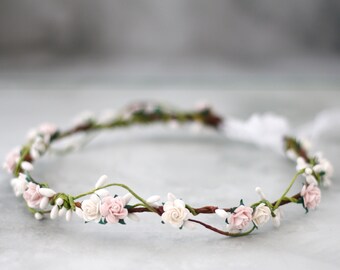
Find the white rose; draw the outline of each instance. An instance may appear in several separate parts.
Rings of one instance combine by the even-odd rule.
[[[185,206],[185,204],[183,200],[177,199],[171,194],[168,195],[169,200],[164,204],[163,208],[164,212],[162,215],[162,220],[166,223],[168,223],[174,227],[175,227],[179,228],[183,226],[185,222],[189,219],[190,212],[189,211]]]
[[[27,189],[27,185],[28,183],[26,179],[26,175],[21,173],[20,173],[18,178],[15,178],[11,180],[11,184],[13,188],[14,192],[17,197],[23,194],[26,189]]]
[[[91,199],[84,200],[81,205],[84,220],[88,222],[89,221],[96,220],[94,221],[99,222],[101,218],[100,209],[100,199],[97,195],[93,195],[89,198]]]
[[[253,222],[257,225],[255,226],[260,226],[268,222],[271,216],[271,213],[270,208],[263,203],[262,203],[257,206],[253,215]]]

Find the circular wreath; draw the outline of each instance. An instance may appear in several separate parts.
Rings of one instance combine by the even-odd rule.
[[[137,222],[141,213],[151,212],[160,217],[162,223],[171,225],[176,228],[193,228],[197,223],[214,232],[227,236],[246,236],[272,219],[274,225],[279,227],[281,219],[281,207],[289,203],[300,204],[306,211],[314,209],[319,205],[321,197],[320,185],[329,186],[333,171],[332,164],[320,154],[309,156],[303,143],[292,137],[284,137],[285,152],[289,158],[297,162],[297,171],[286,189],[276,201],[270,203],[259,186],[255,189],[260,197],[259,201],[249,205],[245,205],[242,198],[237,206],[229,207],[206,206],[194,207],[182,200],[169,193],[165,202],[160,203],[161,197],[156,195],[145,198],[123,183],[109,183],[107,175],[100,176],[92,190],[76,195],[55,191],[46,184],[40,182],[32,176],[33,162],[45,154],[54,142],[78,133],[88,134],[94,131],[127,127],[138,124],[143,125],[158,123],[165,123],[174,127],[185,123],[192,123],[217,130],[221,129],[223,122],[222,118],[213,112],[210,106],[203,106],[191,111],[183,111],[170,109],[162,105],[150,103],[137,103],[127,107],[119,115],[107,115],[98,119],[91,114],[86,114],[79,117],[72,128],[62,131],[52,124],[48,123],[43,124],[28,133],[28,141],[20,147],[15,148],[9,152],[4,163],[4,167],[7,171],[15,176],[11,182],[15,195],[23,197],[30,211],[38,221],[49,215],[52,220],[64,215],[69,222],[74,212],[86,222],[96,222],[100,224],[126,224],[124,219],[129,218]],[[199,214],[215,214],[222,218],[226,224],[226,230],[221,230],[196,218]],[[303,179],[303,186],[300,192],[294,195],[287,195],[300,175]],[[119,187],[124,189],[128,192],[125,196],[112,195],[108,192],[108,187]],[[131,202],[132,198],[136,202]]]

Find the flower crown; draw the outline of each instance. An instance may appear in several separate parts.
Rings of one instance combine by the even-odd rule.
[[[89,134],[91,132],[106,129],[114,129],[132,126],[137,124],[144,125],[155,123],[164,123],[174,127],[180,124],[193,123],[199,126],[220,130],[223,123],[222,118],[213,112],[212,108],[205,105],[191,111],[178,111],[158,104],[146,103],[137,103],[126,108],[118,115],[107,114],[103,117],[97,118],[93,115],[88,113],[77,118],[73,127],[64,131],[58,129],[55,125],[47,123],[29,132],[27,143],[10,151],[4,163],[4,168],[16,177],[10,181],[16,196],[23,196],[29,210],[38,221],[48,214],[52,220],[64,215],[69,222],[74,212],[86,222],[96,222],[100,224],[125,224],[126,218],[137,221],[142,213],[150,212],[160,216],[160,221],[176,228],[192,228],[198,224],[214,232],[227,236],[243,236],[251,233],[272,219],[275,226],[279,226],[282,214],[281,207],[289,203],[300,204],[306,211],[314,209],[319,205],[321,197],[320,185],[329,186],[333,171],[332,164],[320,154],[309,156],[305,145],[292,137],[284,137],[285,152],[289,158],[297,162],[297,171],[287,188],[276,201],[270,202],[265,196],[261,188],[257,187],[256,192],[260,195],[260,200],[250,205],[245,205],[242,199],[237,206],[224,208],[215,206],[194,207],[168,192],[166,202],[160,203],[161,197],[156,195],[145,198],[123,183],[108,183],[108,177],[104,175],[99,178],[93,189],[87,192],[77,195],[54,191],[45,183],[41,183],[32,176],[33,162],[50,150],[53,143],[66,137],[79,133]],[[212,214],[221,217],[226,224],[226,230],[219,229],[196,218],[199,214]],[[291,187],[301,175],[304,182],[301,191],[294,195],[288,195]],[[119,187],[125,189],[128,193],[123,196],[116,195],[112,196],[108,190],[109,187]],[[131,202],[132,198],[136,202]]]

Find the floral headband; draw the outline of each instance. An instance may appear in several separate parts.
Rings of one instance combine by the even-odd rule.
[[[187,123],[193,123],[199,126],[220,130],[222,126],[222,118],[214,113],[211,107],[204,105],[192,111],[182,111],[174,110],[158,104],[146,103],[139,103],[131,105],[117,115],[108,114],[101,118],[97,118],[90,114],[83,115],[77,120],[72,128],[62,131],[52,124],[44,124],[28,133],[28,143],[9,152],[4,163],[4,168],[16,177],[10,181],[16,196],[23,196],[29,210],[38,221],[49,214],[51,220],[64,215],[69,222],[74,212],[86,222],[95,222],[101,224],[126,224],[126,218],[136,221],[140,221],[140,215],[145,212],[151,212],[158,216],[163,224],[168,224],[176,228],[192,228],[198,224],[214,232],[227,236],[246,236],[272,219],[275,226],[279,226],[281,219],[281,207],[289,203],[300,204],[306,211],[314,209],[319,205],[321,197],[320,185],[329,186],[333,171],[332,164],[320,154],[309,156],[305,145],[292,137],[284,137],[285,152],[289,158],[297,162],[297,171],[286,189],[276,201],[270,202],[265,196],[261,188],[257,187],[256,191],[260,197],[259,201],[249,205],[245,205],[242,199],[238,205],[231,207],[204,206],[200,207],[195,207],[169,193],[165,202],[160,203],[161,197],[156,195],[145,198],[123,183],[108,183],[108,177],[104,175],[99,178],[92,190],[76,195],[54,191],[45,183],[41,183],[32,176],[33,162],[50,150],[53,143],[66,137],[79,133],[85,134],[104,129],[114,129],[132,126],[137,124],[142,125],[157,123],[165,123],[173,127]],[[221,230],[196,218],[202,214],[212,214],[221,217],[226,224],[226,230]],[[303,186],[300,192],[294,195],[289,195],[291,188],[301,175],[303,182]],[[109,187],[119,187],[126,190],[127,194],[123,196],[116,195],[112,196],[108,190]]]

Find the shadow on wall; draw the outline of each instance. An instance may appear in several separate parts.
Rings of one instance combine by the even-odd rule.
[[[49,0],[31,0],[27,1],[11,0],[1,0],[0,5],[0,54],[6,57],[18,57],[30,54],[42,54],[62,56],[93,55],[103,55],[114,58],[155,58],[159,57],[184,58],[206,57],[211,58],[235,58],[240,60],[244,58],[283,57],[288,54],[301,52],[324,53],[340,53],[340,0],[289,0],[283,1],[261,0],[209,0],[147,0],[143,1],[137,0],[69,0],[65,1]]]

